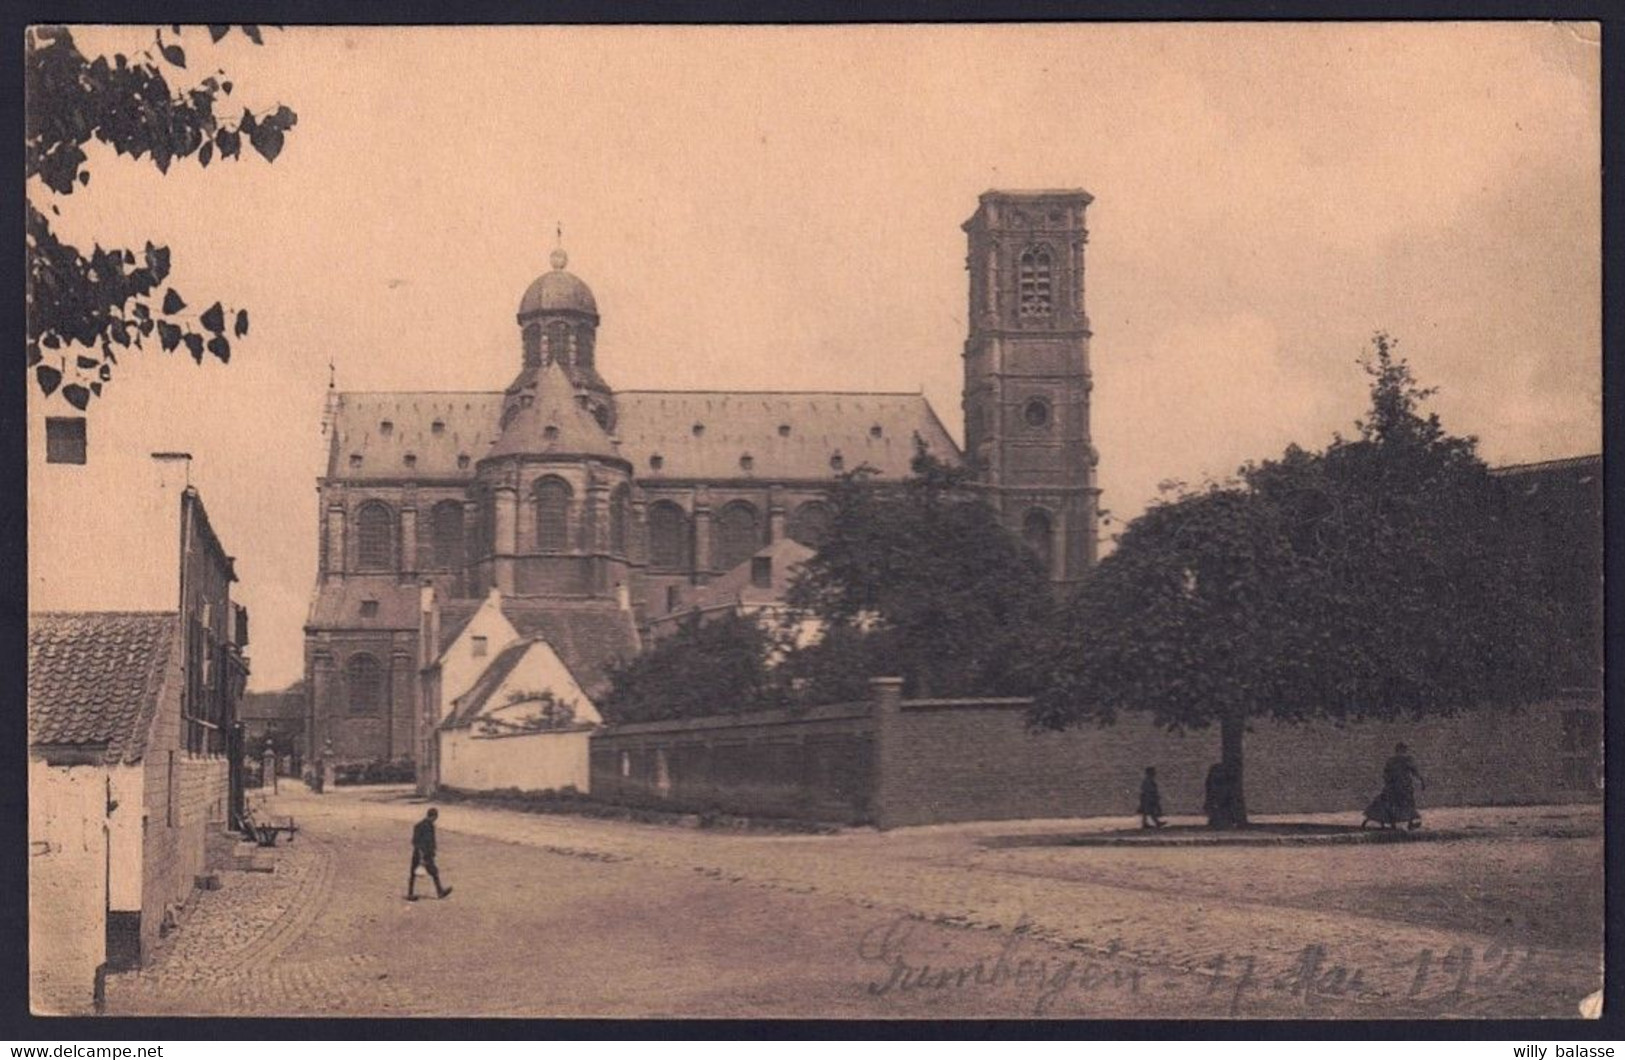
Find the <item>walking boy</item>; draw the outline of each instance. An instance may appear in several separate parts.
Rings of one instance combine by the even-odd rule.
[[[444,898],[451,894],[452,888],[442,887],[435,860],[436,846],[435,822],[438,815],[437,809],[430,807],[425,817],[414,826],[412,839],[413,849],[411,867],[409,876],[407,900],[417,901],[414,891],[417,868],[422,865],[434,883],[439,898]]]

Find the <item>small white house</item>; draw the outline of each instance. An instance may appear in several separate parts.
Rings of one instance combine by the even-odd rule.
[[[516,640],[492,658],[469,690],[457,697],[436,732],[440,786],[473,791],[512,788],[528,791],[572,789],[584,793],[589,790],[589,737],[602,718],[565,663],[544,639],[531,637]]]

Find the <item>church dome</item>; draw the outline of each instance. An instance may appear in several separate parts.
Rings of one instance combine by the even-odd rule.
[[[567,254],[561,249],[556,249],[551,258],[552,270],[538,277],[525,292],[519,310],[519,316],[522,320],[537,314],[562,311],[597,316],[598,311],[595,299],[589,287],[580,279],[564,269],[568,262]]]

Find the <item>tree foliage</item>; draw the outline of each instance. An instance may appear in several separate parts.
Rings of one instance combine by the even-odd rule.
[[[935,458],[918,441],[910,478],[900,484],[880,484],[864,468],[842,477],[830,496],[834,513],[829,533],[791,588],[790,604],[819,618],[827,627],[824,670],[847,666],[855,677],[881,676],[863,668],[877,666],[903,678],[913,695],[1019,694],[1028,688],[1027,648],[1052,613],[1053,593],[1036,556],[1002,526],[996,513],[969,490],[969,469],[950,466]]]
[[[245,143],[268,162],[277,158],[297,115],[287,106],[232,116],[226,102],[234,87],[222,69],[186,87],[175,87],[169,78],[189,67],[180,26],[155,31],[153,47],[140,53],[86,58],[66,27],[34,27],[25,34],[25,175],[42,199],[71,195],[91,181],[86,145],[94,140],[132,158],[148,160],[164,174],[179,159],[195,158],[200,166],[241,157]],[[228,362],[233,340],[249,333],[247,309],[229,309],[219,300],[199,310],[166,282],[171,270],[169,248],[148,242],[139,250],[94,246],[89,253],[61,240],[31,191],[26,220],[28,321],[25,341],[28,368],[46,395],[57,393],[81,411],[111,377],[121,352],[156,345],[166,353],[183,347],[200,364],[206,354]],[[210,43],[219,43],[231,27],[208,26]],[[258,26],[243,26],[240,31],[257,45],[263,42]],[[59,216],[60,204],[50,201],[48,213]]]
[[[1126,529],[1116,550],[1081,584],[1044,652],[1045,681],[1034,707],[1033,722],[1054,729],[1086,721],[1111,722],[1122,711],[1143,711],[1173,731],[1220,724],[1224,763],[1234,771],[1238,820],[1246,813],[1241,792],[1242,738],[1248,719],[1304,720],[1416,717],[1523,702],[1550,689],[1566,649],[1550,632],[1557,603],[1542,590],[1517,538],[1513,509],[1506,491],[1477,456],[1475,439],[1451,436],[1422,406],[1433,392],[1418,385],[1388,335],[1378,334],[1364,366],[1370,378],[1370,410],[1353,438],[1336,437],[1322,452],[1291,447],[1279,458],[1243,467],[1236,481],[1185,492],[1153,506]]]
[[[678,632],[628,661],[610,668],[611,688],[598,706],[606,721],[618,723],[666,720],[734,713],[777,706],[781,702],[771,664],[776,647],[776,636],[752,616],[731,613],[706,622],[695,620],[681,627]]]

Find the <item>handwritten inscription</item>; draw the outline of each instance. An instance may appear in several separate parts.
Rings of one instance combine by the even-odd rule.
[[[1128,960],[1116,939],[1090,957],[1035,944],[1029,936],[1031,924],[1024,919],[1000,937],[996,951],[970,960],[922,957],[924,920],[906,914],[868,930],[859,940],[858,957],[874,967],[864,988],[870,996],[881,998],[942,992],[999,991],[1015,993],[1034,1016],[1052,1014],[1063,997],[1130,998],[1148,993],[1201,992],[1224,1003],[1229,1016],[1239,1016],[1261,1001],[1307,1008],[1323,1002],[1405,1002],[1414,1007],[1445,1010],[1469,998],[1517,988],[1533,953],[1496,943],[1480,948],[1459,944],[1442,953],[1426,948],[1398,960],[1367,966],[1337,961],[1328,947],[1317,942],[1304,946],[1291,961],[1268,968],[1252,954],[1219,954],[1199,964],[1194,975],[1164,975]]]

